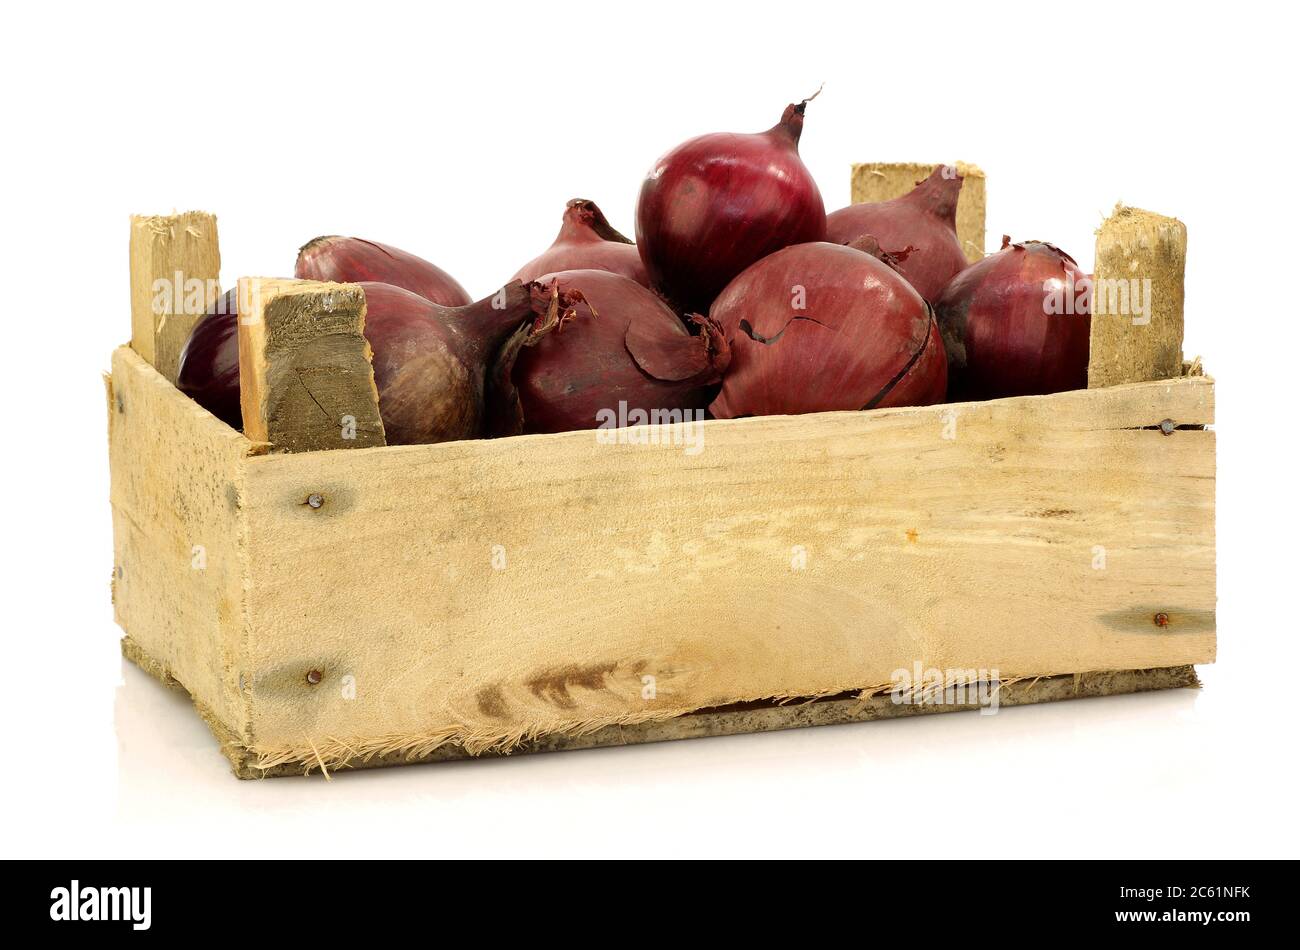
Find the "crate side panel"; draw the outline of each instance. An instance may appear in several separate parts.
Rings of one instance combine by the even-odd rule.
[[[535,735],[641,721],[764,697],[815,696],[887,684],[899,668],[992,669],[1004,676],[1177,666],[1214,660],[1214,435],[1211,431],[1147,429],[1168,417],[1192,425],[1213,422],[1212,381],[1198,378],[986,403],[705,423],[699,452],[682,445],[599,444],[594,433],[251,459],[247,495],[253,636],[247,661],[255,748],[266,754],[338,740],[413,745],[454,739],[484,749]]]
[[[116,620],[132,639],[232,730],[243,733],[244,713],[238,678],[244,571],[238,513],[240,476],[251,443],[182,394],[131,348],[123,347],[114,352],[109,402],[111,491],[114,531],[114,603]]]

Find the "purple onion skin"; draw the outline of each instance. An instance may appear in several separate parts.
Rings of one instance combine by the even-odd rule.
[[[770,130],[756,134],[715,133],[694,138],[674,148],[657,161],[642,184],[636,215],[636,241],[652,283],[682,311],[704,313],[723,288],[746,267],[788,245],[824,240],[827,222],[822,196],[797,150],[806,102],[787,107],[781,121]]]
[[[1046,303],[1050,293],[1073,293],[1085,275],[1071,257],[1050,244],[1034,241],[1012,244],[1005,238],[1003,249],[962,271],[945,289],[936,302],[936,313],[949,359],[951,400],[973,400],[1044,394],[1086,388],[1091,316],[1087,313],[1049,313]]]
[[[295,278],[348,283],[378,282],[403,288],[443,307],[458,307],[470,304],[473,300],[460,284],[442,269],[415,255],[391,246],[353,237],[326,236],[317,238],[302,247],[295,266]]]
[[[603,412],[618,414],[621,401],[628,411],[704,410],[712,398],[726,360],[725,344],[714,327],[698,317],[702,332],[692,336],[678,316],[655,294],[626,277],[602,271],[576,270],[543,276],[539,283],[549,287],[555,281],[561,292],[581,297],[562,326],[519,354],[514,373],[528,433],[547,433],[599,428]]]
[[[508,338],[536,317],[530,288],[513,281],[492,297],[462,307],[446,308],[396,286],[372,282],[361,282],[366,298],[365,335],[371,346],[380,411],[389,445],[422,444],[480,437],[487,418],[487,372]],[[226,307],[213,310],[196,325],[182,353],[179,388],[227,423],[241,428],[236,290],[225,294]]]
[[[852,205],[829,214],[827,221],[827,241],[845,245],[865,235],[872,235],[886,252],[896,253],[912,249],[900,259],[899,270],[927,301],[933,302],[949,282],[969,265],[956,232],[956,210],[963,179],[948,166],[941,166],[907,194],[890,201]]]
[[[722,328],[731,349],[731,362],[711,411],[718,419],[941,403],[946,390],[946,360],[931,310],[914,288],[888,264],[856,248],[821,242],[788,247],[756,263],[736,278],[719,296],[709,314]]]
[[[592,269],[606,271],[627,277],[649,289],[650,281],[636,246],[611,226],[595,203],[585,199],[573,199],[567,204],[560,231],[551,247],[517,271],[512,279],[530,282],[560,271]]]
[[[237,288],[231,288],[195,326],[181,352],[177,387],[221,420],[236,429],[242,429],[242,415],[240,401],[237,326]]]

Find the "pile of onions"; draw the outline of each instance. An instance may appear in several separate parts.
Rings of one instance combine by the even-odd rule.
[[[560,231],[550,248],[518,270],[512,279],[528,282],[537,280],[545,275],[562,271],[588,269],[601,270],[625,276],[646,287],[651,286],[645,267],[634,243],[613,228],[595,203],[585,199],[572,199],[567,204]]]
[[[687,420],[707,411],[720,418],[926,405],[943,401],[1051,393],[1087,385],[1091,286],[1070,256],[1044,242],[1004,243],[1001,251],[969,267],[955,226],[963,179],[953,166],[939,166],[909,193],[890,201],[853,205],[829,215],[798,149],[808,100],[788,105],[776,126],[757,134],[713,133],[690,139],[662,155],[643,180],[636,207],[636,244],[614,229],[594,201],[570,199],[557,238],[494,296],[473,304],[460,283],[427,260],[388,245],[351,237],[319,237],[301,248],[294,271],[297,278],[360,284],[367,295],[366,323],[383,421],[393,445]],[[241,425],[236,296],[232,290],[194,329],[181,357],[179,387],[232,426]]]
[[[460,307],[472,303],[471,298],[461,285],[442,269],[415,255],[391,246],[353,237],[326,236],[317,238],[300,248],[294,274],[296,278],[349,283],[378,282],[400,287],[444,307]]]
[[[890,263],[873,255],[874,242],[866,238],[853,247],[820,242],[789,247],[767,257],[745,270],[718,297],[709,315],[721,325],[731,349],[731,365],[710,411],[719,418],[932,404],[944,400],[947,368],[942,345],[929,305]]]
[[[1013,243],[1005,236],[1001,250],[966,269],[947,286],[936,302],[936,313],[948,356],[951,377],[950,394],[953,399],[983,399],[1057,392],[1086,387],[1091,321],[1086,276],[1071,257],[1051,244],[1037,241]]]
[[[827,229],[823,199],[797,148],[807,100],[787,107],[780,121],[771,130],[756,134],[713,133],[694,138],[674,148],[657,161],[643,182],[636,211],[636,242],[653,285],[683,310],[704,313],[718,294],[737,274],[753,263],[788,245],[823,240]]]
[[[447,308],[394,285],[361,281],[366,299],[365,337],[371,346],[380,410],[389,444],[431,443],[478,437],[490,427],[495,434],[515,434],[519,426],[511,426],[513,390],[495,391],[489,379],[508,379],[521,346],[543,336],[555,324],[554,311],[559,301],[517,281],[507,285],[490,298],[461,307]],[[237,321],[235,290],[194,328],[182,354],[179,386],[189,395],[232,426],[240,426]]]
[[[907,251],[907,256],[900,264],[900,271],[926,300],[933,302],[952,278],[968,265],[956,232],[956,209],[963,180],[951,166],[941,166],[909,193],[890,201],[852,205],[830,214],[827,219],[827,241],[845,245],[865,235],[874,236],[882,247],[891,253]]]
[[[727,345],[714,321],[696,316],[688,318],[698,331],[693,336],[675,313],[657,296],[627,277],[597,270],[572,270],[545,276],[546,287],[533,286],[539,313],[558,294],[565,303],[558,327],[519,354],[513,375],[527,432],[555,432],[606,427],[612,419],[636,418],[638,410],[652,421],[657,413],[677,414],[707,408],[729,359]]]

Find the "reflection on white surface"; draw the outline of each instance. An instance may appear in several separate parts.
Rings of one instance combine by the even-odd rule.
[[[1145,841],[1188,823],[1213,799],[1185,795],[1188,784],[1223,781],[1201,771],[1208,731],[1198,712],[1206,693],[1184,690],[1002,709],[995,717],[967,713],[642,746],[339,773],[328,784],[318,776],[238,782],[190,702],[124,661],[114,709],[119,756],[116,822],[133,853],[318,856],[573,854],[623,856],[818,854],[902,855],[968,849],[982,853],[1059,854],[1061,827],[1072,827],[1069,853],[1144,853]]]

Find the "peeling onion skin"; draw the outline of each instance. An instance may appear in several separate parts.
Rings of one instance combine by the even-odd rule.
[[[723,329],[731,349],[731,362],[711,411],[715,417],[723,418],[935,404],[943,400],[946,388],[946,360],[929,305],[892,266],[857,248],[822,242],[787,247],[752,266],[732,281],[715,302],[709,314]]]
[[[951,177],[944,177],[949,166],[941,166],[909,193],[890,201],[852,205],[834,212],[827,217],[827,241],[845,245],[866,234],[873,235],[888,252],[897,252],[909,247],[911,251],[901,263],[900,271],[927,301],[933,302],[952,278],[968,266],[956,229],[956,210],[963,179],[951,171]]]
[[[626,276],[649,289],[650,281],[640,255],[634,243],[614,229],[594,202],[584,199],[573,199],[567,203],[560,231],[550,248],[521,268],[512,279],[530,282],[549,274],[568,270],[595,269]]]
[[[371,346],[380,413],[389,445],[422,444],[480,437],[493,399],[486,382],[505,343],[519,330],[539,320],[531,287],[513,281],[492,297],[458,308],[443,307],[400,287],[375,282],[360,282],[366,297],[365,337]],[[227,293],[229,305],[225,313],[210,312],[193,330],[182,357],[181,389],[232,426],[240,427],[236,290]]]
[[[677,315],[655,294],[625,276],[589,269],[544,275],[534,297],[542,297],[554,288],[575,301],[558,328],[519,354],[513,377],[522,406],[525,431],[533,434],[601,428],[603,411],[619,416],[619,402],[626,402],[626,412],[705,410],[716,391],[716,386],[730,356],[717,325],[697,316],[687,318],[701,330],[693,336]]]
[[[231,288],[194,327],[181,352],[177,388],[234,429],[242,429],[242,413],[240,401],[237,329],[237,288]]]
[[[350,283],[379,282],[403,288],[443,307],[458,307],[470,304],[472,299],[462,286],[442,269],[415,255],[391,246],[354,237],[324,236],[309,242],[300,249],[295,268],[295,278]]]
[[[656,162],[642,184],[636,215],[636,242],[653,285],[683,311],[704,313],[728,282],[750,265],[785,246],[823,240],[827,227],[822,194],[797,152],[807,101],[787,107],[778,125],[759,134],[714,133],[694,138],[669,151]]]
[[[1045,301],[1051,291],[1073,290],[1086,275],[1068,254],[1049,244],[1037,241],[1012,243],[1005,237],[1002,249],[963,271],[945,289],[936,302],[936,315],[948,355],[950,371],[950,399],[973,400],[1051,393],[1086,388],[1091,316],[1088,312],[1072,314],[1046,312]]]

